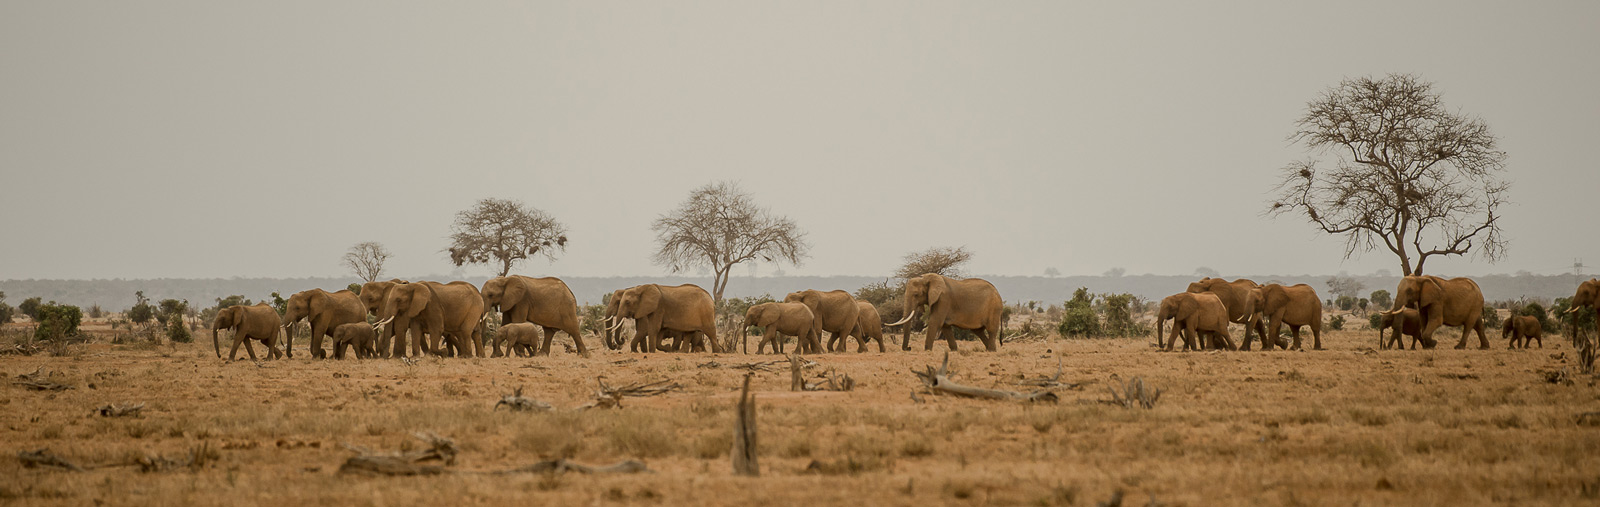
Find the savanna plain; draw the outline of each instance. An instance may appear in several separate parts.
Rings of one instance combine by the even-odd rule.
[[[1574,351],[1562,336],[1547,336],[1543,349],[1451,349],[1458,334],[1451,328],[1436,351],[1378,350],[1370,330],[1329,332],[1322,352],[1157,352],[1151,338],[1011,341],[992,354],[973,341],[949,356],[952,379],[971,386],[1028,391],[1021,382],[1061,372],[1058,404],[1029,404],[954,398],[927,393],[911,370],[939,365],[945,349],[905,351],[846,353],[812,356],[808,379],[831,370],[857,381],[849,392],[792,392],[787,362],[752,376],[761,476],[735,477],[730,464],[737,399],[746,370],[731,366],[780,358],[734,354],[631,354],[594,347],[591,359],[556,351],[551,357],[395,360],[305,360],[223,363],[206,344],[89,344],[66,356],[0,356],[0,435],[8,455],[0,459],[0,503],[52,505],[397,505],[424,504],[488,505],[527,499],[557,505],[661,504],[732,505],[848,504],[861,505],[1096,505],[1123,491],[1123,505],[1593,505],[1600,493],[1600,425],[1577,415],[1600,410],[1595,377],[1576,373]],[[419,431],[455,440],[461,453],[442,475],[394,477],[338,473],[354,447],[395,452],[424,448]],[[593,398],[598,376],[613,385],[669,379],[683,387],[662,396],[623,399],[621,409],[575,411]],[[652,472],[623,475],[493,473],[557,457],[596,466],[637,458]],[[1163,392],[1150,410],[1109,404],[1110,389],[1136,376]],[[43,449],[88,469],[81,472],[23,465],[15,453]],[[494,404],[520,386],[524,395],[556,406],[552,413],[511,412]],[[187,458],[201,454],[203,465],[149,473],[134,464],[142,457]],[[39,368],[50,381],[72,387],[61,391],[31,391],[12,381]],[[100,417],[94,408],[107,404],[147,404],[137,417]]]

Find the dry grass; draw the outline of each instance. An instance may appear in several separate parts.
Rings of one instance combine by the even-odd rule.
[[[0,371],[10,377],[43,365],[72,390],[35,393],[5,382],[0,397],[0,501],[57,505],[170,503],[304,505],[437,503],[442,498],[491,505],[536,498],[559,504],[991,504],[1092,505],[1119,489],[1140,506],[1152,497],[1166,505],[1383,505],[1578,504],[1600,491],[1600,431],[1575,423],[1575,414],[1600,410],[1593,377],[1577,376],[1573,385],[1546,383],[1537,371],[1562,368],[1574,353],[1554,338],[1543,351],[1370,351],[1371,333],[1345,332],[1326,335],[1327,352],[1158,353],[1142,339],[1006,344],[998,354],[963,351],[950,356],[954,378],[974,386],[1003,388],[1018,378],[1053,374],[1057,351],[1065,357],[1062,382],[1090,382],[1083,390],[1063,390],[1060,404],[1038,406],[924,396],[917,404],[907,395],[919,383],[907,369],[938,363],[940,352],[827,354],[813,359],[861,381],[854,392],[789,392],[787,371],[756,376],[762,477],[735,478],[728,463],[734,401],[742,370],[696,368],[706,355],[633,356],[601,350],[588,360],[572,357],[399,361],[291,361],[221,364],[200,344],[153,348],[91,343],[69,357],[0,357]],[[637,476],[451,476],[395,479],[342,477],[333,473],[347,455],[341,442],[375,449],[408,450],[417,431],[432,431],[461,443],[460,470],[504,469],[554,457],[599,464],[638,457],[659,473]],[[73,473],[21,468],[13,454],[42,447],[84,465],[122,463],[143,455],[181,456],[205,441],[221,454],[202,470],[143,474],[128,466]],[[570,411],[589,400],[597,374],[614,384],[672,378],[686,389],[658,397],[627,400],[624,410]],[[1151,410],[1112,407],[1106,385],[1137,376],[1166,393]],[[521,385],[526,395],[558,406],[555,413],[516,413],[491,410],[498,397]],[[141,402],[149,405],[138,418],[88,417],[96,405]]]

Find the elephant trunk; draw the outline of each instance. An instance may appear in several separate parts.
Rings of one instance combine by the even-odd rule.
[[[218,329],[215,325],[212,330],[214,349],[218,358],[220,358],[220,346],[218,340]]]

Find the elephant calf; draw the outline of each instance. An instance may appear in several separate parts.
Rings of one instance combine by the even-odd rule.
[[[1513,315],[1505,320],[1502,329],[1502,339],[1510,338],[1509,348],[1517,348],[1519,338],[1521,342],[1521,348],[1529,348],[1530,343],[1534,340],[1538,340],[1540,348],[1542,348],[1542,326],[1536,317],[1525,315]]]
[[[1415,350],[1421,333],[1422,325],[1419,312],[1413,308],[1404,308],[1399,314],[1386,314],[1380,313],[1379,320],[1380,324],[1378,328],[1380,349],[1404,349],[1403,336],[1412,336],[1411,349]],[[1398,333],[1391,332],[1390,338],[1386,342],[1383,334],[1384,330],[1396,327],[1396,319],[1400,319]]]
[[[521,357],[533,357],[540,349],[538,326],[528,322],[503,324],[497,332],[495,341],[505,343],[509,352]]]
[[[815,316],[808,306],[802,303],[780,303],[774,302],[755,305],[748,309],[744,320],[740,326],[739,340],[747,353],[746,329],[751,326],[757,326],[765,328],[756,353],[761,354],[768,343],[772,343],[774,351],[779,354],[783,353],[783,335],[791,335],[797,338],[796,349],[802,353],[817,353],[821,351],[820,335],[822,331],[822,319]]]
[[[368,359],[376,357],[377,330],[371,325],[363,322],[341,324],[333,329],[334,347],[334,359],[344,359],[346,347],[352,347],[356,357],[360,359]]]

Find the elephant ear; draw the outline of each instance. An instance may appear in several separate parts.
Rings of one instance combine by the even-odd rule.
[[[320,314],[331,309],[329,307],[331,304],[331,299],[327,292],[320,290],[315,290],[310,293],[308,304],[309,311],[308,316]]]
[[[662,295],[662,291],[658,285],[654,285],[641,291],[638,308],[636,314],[641,315],[647,315],[655,313],[661,303]]]
[[[526,298],[531,294],[525,280],[515,278],[507,277],[504,284],[499,306],[502,312],[507,312],[516,307]]]
[[[948,289],[948,282],[938,275],[934,274],[925,275],[928,281],[928,304],[931,309],[940,299]]]
[[[821,293],[814,290],[803,292],[802,302],[805,306],[814,311],[820,308],[821,300]]]
[[[409,285],[402,287],[397,287],[397,290],[409,290],[411,293],[411,302],[405,313],[408,318],[415,318],[426,308],[430,305],[433,295],[431,288],[421,284]]]

